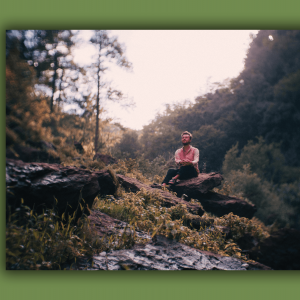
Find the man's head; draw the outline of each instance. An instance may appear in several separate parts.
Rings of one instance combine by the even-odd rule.
[[[192,139],[192,134],[187,131],[184,131],[181,135],[181,140],[183,145],[189,145]]]

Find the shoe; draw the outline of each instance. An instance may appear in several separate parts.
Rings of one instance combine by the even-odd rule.
[[[172,179],[169,181],[169,184],[174,185],[176,182],[176,180]]]

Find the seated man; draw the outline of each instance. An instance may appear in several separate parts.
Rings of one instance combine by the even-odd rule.
[[[198,168],[199,154],[199,149],[195,148],[190,145],[192,138],[192,134],[186,131],[181,134],[181,139],[183,147],[179,149],[175,153],[175,161],[178,166],[179,164],[179,169],[169,169],[165,178],[162,183],[162,186],[165,186],[167,184],[174,184],[178,178],[183,179],[189,179],[195,177],[200,173]]]

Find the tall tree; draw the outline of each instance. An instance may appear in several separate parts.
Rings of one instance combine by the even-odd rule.
[[[92,66],[96,73],[97,86],[96,99],[96,117],[95,140],[95,153],[97,153],[100,147],[99,142],[99,120],[101,109],[101,100],[107,99],[112,100],[119,100],[123,99],[123,95],[121,91],[112,88],[103,78],[105,72],[108,68],[107,63],[112,62],[119,66],[127,69],[131,69],[131,63],[127,59],[124,54],[124,48],[118,41],[116,37],[109,37],[107,30],[95,30],[90,42],[96,46],[98,51],[97,56],[97,60]],[[105,95],[102,91],[104,92],[105,89]]]
[[[71,48],[74,44],[73,39],[73,33],[69,30],[23,30],[19,31],[7,31],[6,38],[7,36],[7,56],[11,48],[17,43],[20,54],[20,58],[25,60],[34,67],[39,83],[48,86],[51,90],[50,109],[53,113],[54,95],[58,86],[60,90],[60,95],[63,88],[62,80],[71,72],[65,72],[66,69],[73,70],[79,69],[72,60],[71,53]]]

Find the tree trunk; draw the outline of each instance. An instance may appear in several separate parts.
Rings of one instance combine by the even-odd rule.
[[[55,87],[56,78],[57,64],[57,57],[55,52],[54,59],[54,72],[53,76],[52,89],[52,93],[50,105],[50,110],[52,114],[53,111],[53,103],[54,99]]]
[[[61,98],[62,88],[62,83],[64,71],[64,68],[62,68],[62,71],[60,79],[59,88],[59,96],[58,101],[58,105],[59,107],[62,100]]]
[[[99,46],[99,53],[98,60],[97,79],[97,90],[96,109],[96,120],[95,139],[95,154],[97,154],[98,150],[99,129],[99,116],[100,108],[99,110],[100,98],[100,78],[101,80],[100,71],[101,53],[101,41],[100,39]],[[101,37],[100,38],[101,40]]]

